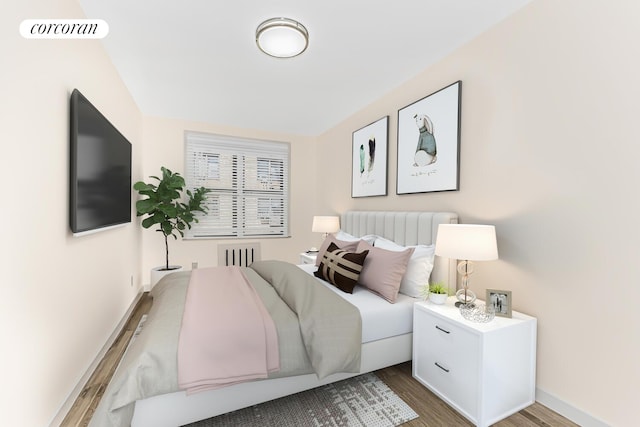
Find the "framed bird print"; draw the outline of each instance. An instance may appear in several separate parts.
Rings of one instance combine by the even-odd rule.
[[[398,111],[397,194],[405,194],[459,190],[460,117],[461,113],[461,81],[458,81],[403,108]]]
[[[354,132],[352,136],[352,198],[376,196],[387,196],[388,123],[389,116],[386,116]]]

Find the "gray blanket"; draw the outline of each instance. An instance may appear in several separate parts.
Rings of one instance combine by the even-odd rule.
[[[303,341],[314,371],[320,379],[337,372],[357,373],[360,369],[361,343],[361,317],[358,309],[351,304],[317,282],[317,280],[294,265],[279,261],[254,262],[250,267],[271,284],[280,297],[297,316]]]
[[[358,309],[326,288],[315,279],[294,265],[279,261],[260,261],[252,264],[245,272],[270,314],[277,328],[280,354],[280,371],[270,374],[270,378],[300,375],[314,372],[321,378],[337,372],[360,372],[361,320]],[[178,391],[177,376],[177,350],[184,305],[190,272],[169,274],[152,289],[153,303],[143,330],[127,350],[89,425],[96,427],[130,426],[135,401],[157,395]]]

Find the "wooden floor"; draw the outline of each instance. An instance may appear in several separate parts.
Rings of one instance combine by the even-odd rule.
[[[143,315],[149,312],[153,300],[148,293],[144,293],[138,302],[126,324],[86,384],[67,415],[62,422],[61,427],[70,427],[87,426],[121,358]]]
[[[412,377],[411,362],[401,364],[376,371],[377,375],[420,416],[416,419],[405,423],[402,427],[473,426],[469,422]],[[121,357],[143,314],[148,312],[152,304],[152,299],[148,294],[144,294],[133,311],[130,318],[114,343],[98,366],[62,423],[62,427],[87,426]],[[577,425],[540,404],[535,404],[496,424],[495,427],[560,427]]]
[[[376,371],[376,375],[382,380],[418,414],[418,418],[403,424],[403,427],[467,426],[474,426],[411,376],[412,372],[411,362],[408,362]],[[527,408],[495,424],[496,427],[554,427],[579,426],[536,402]]]

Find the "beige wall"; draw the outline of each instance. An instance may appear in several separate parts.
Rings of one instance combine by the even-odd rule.
[[[162,239],[154,232],[140,229],[137,219],[130,226],[76,239],[68,232],[68,95],[77,86],[133,143],[134,181],[156,173],[161,165],[183,172],[183,133],[185,129],[291,142],[292,146],[291,238],[263,240],[263,257],[297,260],[297,252],[320,242],[310,231],[311,216],[358,209],[455,210],[464,221],[496,224],[501,260],[479,265],[471,287],[480,294],[488,287],[513,290],[515,308],[539,317],[538,387],[542,391],[612,425],[631,425],[640,372],[640,333],[635,316],[639,291],[636,242],[640,240],[640,230],[633,225],[637,211],[635,197],[640,170],[634,163],[640,152],[634,140],[639,99],[637,42],[640,38],[640,4],[630,1],[537,0],[511,18],[317,139],[155,118],[143,118],[98,41],[24,41],[16,29],[22,18],[84,17],[75,0],[23,1],[6,6],[0,19],[0,45],[4,59],[0,72],[3,89],[0,107],[4,195],[1,216],[4,232],[0,309],[0,336],[3,340],[0,405],[3,424],[41,427],[51,420],[93,360],[148,277],[148,270],[162,261]],[[461,191],[395,196],[396,110],[458,79],[463,80]],[[390,115],[389,197],[350,199],[351,132],[385,115]],[[171,242],[171,261],[188,266],[195,260],[202,266],[215,264],[217,240]],[[602,301],[602,294],[615,295],[613,302]]]
[[[456,210],[464,223],[495,223],[501,260],[479,264],[470,286],[482,296],[487,287],[513,290],[514,308],[539,318],[537,387],[548,396],[553,396],[586,413],[611,425],[628,426],[637,421],[636,408],[640,375],[640,331],[637,318],[637,302],[640,298],[638,248],[640,229],[637,225],[640,146],[636,140],[640,99],[638,41],[640,37],[640,2],[568,1],[536,0],[512,17],[320,137],[318,145],[318,169],[324,184],[317,189],[319,207],[330,210],[363,209]],[[462,80],[462,125],[460,191],[397,196],[395,192],[397,110],[457,80]],[[350,199],[350,133],[384,115],[390,115],[389,197]],[[325,164],[336,165],[323,173]]]
[[[84,18],[76,0],[60,0],[49,2],[28,0],[4,3],[0,21],[0,49],[2,53],[0,109],[0,139],[2,147],[2,219],[3,237],[1,261],[3,276],[0,280],[0,338],[2,342],[0,373],[3,385],[0,389],[0,424],[10,426],[45,426],[51,421],[112,333],[140,289],[139,229],[134,224],[89,236],[74,238],[70,233],[68,223],[69,120],[69,95],[74,88],[80,89],[133,144],[134,174],[140,170],[142,116],[98,41],[25,40],[19,35],[18,25],[24,18]]]
[[[271,133],[163,118],[147,117],[144,121],[144,154],[143,173],[145,181],[149,181],[148,175],[158,175],[161,165],[184,175],[184,134],[186,130],[286,142],[291,145],[290,160],[290,238],[247,239],[248,242],[261,241],[262,259],[280,259],[292,262],[298,261],[300,252],[312,245],[312,240],[316,238],[311,232],[311,224],[316,205],[313,190],[316,186],[315,138],[295,135]],[[181,265],[186,269],[190,269],[192,262],[198,262],[199,267],[217,266],[217,244],[229,241],[217,239],[195,240],[169,239],[169,258],[171,264]],[[164,241],[161,234],[150,229],[143,231],[142,266],[145,276],[145,283],[149,283],[148,273],[151,268],[162,265],[164,261]]]

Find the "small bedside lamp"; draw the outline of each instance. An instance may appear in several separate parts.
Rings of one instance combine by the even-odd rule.
[[[312,232],[324,233],[323,237],[326,238],[329,233],[337,232],[340,228],[340,222],[338,216],[314,216],[312,226]]]
[[[495,226],[489,225],[461,224],[439,224],[435,250],[435,255],[460,260],[457,269],[462,276],[462,288],[455,294],[458,299],[456,306],[473,303],[476,298],[475,294],[468,289],[469,278],[473,271],[473,261],[485,261],[498,259],[498,255],[495,230]]]
[[[327,237],[329,233],[337,232],[340,228],[340,221],[338,216],[314,216],[312,226],[312,232],[324,233],[323,238]],[[310,252],[318,251],[314,248],[310,248]]]

